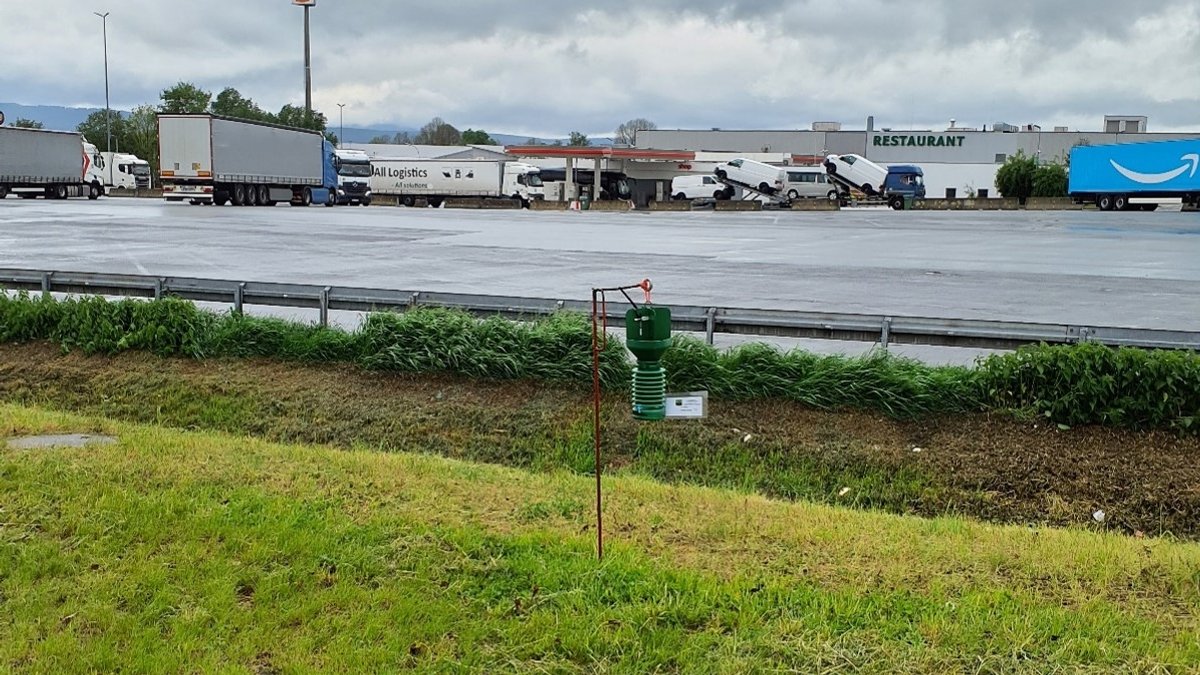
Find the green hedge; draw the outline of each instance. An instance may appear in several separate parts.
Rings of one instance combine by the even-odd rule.
[[[1034,346],[980,360],[974,367],[932,366],[878,352],[859,357],[825,356],[799,351],[784,352],[764,344],[748,344],[723,352],[694,339],[680,336],[664,359],[671,390],[707,390],[715,399],[790,399],[820,409],[856,408],[876,411],[898,418],[987,410],[1022,411],[1065,425],[1098,424],[1134,428],[1166,428],[1195,433],[1200,429],[1200,356],[1192,352],[1111,348],[1098,345]],[[352,362],[377,371],[445,372],[490,379],[527,378],[585,383],[591,379],[590,326],[585,316],[564,314],[533,322],[513,322],[498,318],[479,320],[461,312],[433,309],[370,314],[358,330],[346,331],[275,319],[210,313],[182,299],[109,301],[94,297],[57,301],[48,296],[0,295],[0,342],[47,340],[91,354],[137,349],[161,355],[195,358],[260,356],[305,362]],[[629,381],[630,363],[620,339],[611,339],[601,357],[602,378],[607,389],[624,389]]]

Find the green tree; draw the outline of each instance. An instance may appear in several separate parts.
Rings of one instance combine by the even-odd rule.
[[[996,185],[1001,194],[1005,197],[1018,199],[1022,205],[1033,192],[1034,175],[1038,167],[1036,160],[1020,150],[1015,154],[1010,156],[997,172],[996,177]]]
[[[44,128],[43,122],[25,118],[19,118],[10,125],[17,128],[40,129]]]
[[[146,104],[136,107],[125,120],[123,127],[124,134],[121,149],[149,162],[152,177],[159,176],[158,135],[157,118],[154,106]]]
[[[218,115],[256,121],[270,121],[273,117],[270,113],[262,109],[252,100],[243,96],[235,88],[227,87],[220,92],[213,100],[211,104],[211,112]]]
[[[275,121],[281,125],[314,130],[324,132],[327,127],[327,121],[324,114],[315,110],[309,111],[302,107],[286,103],[275,117]]]
[[[635,137],[636,132],[640,130],[654,130],[658,128],[654,122],[644,118],[634,118],[618,126],[615,132],[613,140],[614,144],[630,146],[634,145]]]
[[[461,133],[454,127],[443,120],[439,117],[435,117],[420,129],[414,140],[415,144],[432,145],[458,145],[462,143]]]
[[[126,132],[125,120],[118,110],[97,110],[90,114],[83,122],[78,125],[76,130],[82,134],[88,141],[97,146],[98,150],[111,152],[126,148],[125,136]],[[112,147],[107,146],[111,131]]]
[[[392,139],[391,143],[399,145],[409,144],[413,143],[411,135],[405,131],[403,132],[397,132]]]
[[[1068,193],[1068,170],[1063,164],[1053,163],[1038,166],[1033,175],[1031,196],[1038,197],[1066,197]]]
[[[569,136],[568,145],[571,146],[590,146],[590,141],[585,133],[576,131],[572,131]]]
[[[340,146],[340,142],[339,138],[336,133],[330,130],[326,130],[323,135],[328,142],[335,146]]]
[[[212,97],[211,93],[200,88],[190,83],[182,81],[171,87],[162,91],[161,98],[160,111],[164,113],[185,114],[192,114],[203,113],[207,111]]]
[[[461,136],[461,143],[468,145],[499,145],[496,141],[492,139],[486,131],[480,130],[466,129]]]
[[[369,142],[371,144],[392,144],[392,137],[386,134],[381,135],[377,135],[371,138]]]

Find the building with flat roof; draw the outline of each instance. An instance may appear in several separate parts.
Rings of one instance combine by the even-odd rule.
[[[1047,132],[1032,123],[1020,126],[1002,123],[980,129],[958,126],[953,119],[945,131],[877,129],[869,118],[867,130],[643,130],[636,133],[635,145],[639,147],[717,153],[774,153],[797,156],[823,156],[829,154],[858,154],[882,165],[915,164],[924,170],[928,196],[945,196],[947,188],[953,188],[958,196],[969,195],[986,188],[990,197],[999,196],[995,186],[996,171],[1012,155],[1022,152],[1043,162],[1065,163],[1072,147],[1077,145],[1146,142],[1200,137],[1200,133],[1151,133],[1147,131],[1148,121],[1145,116],[1106,116],[1103,131],[1091,132],[1067,131],[1063,126]]]

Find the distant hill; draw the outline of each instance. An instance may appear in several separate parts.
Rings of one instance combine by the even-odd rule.
[[[41,122],[45,128],[55,130],[75,130],[89,115],[103,109],[99,108],[82,108],[58,106],[26,105],[0,101],[0,112],[4,113],[8,125],[20,118],[27,118]],[[381,128],[344,127],[345,142],[354,143],[367,143],[377,136],[386,135],[393,136],[399,132],[405,132],[414,137],[419,129],[415,127],[400,126],[388,127],[381,126]],[[530,140],[529,136],[488,132],[500,145],[524,145]],[[612,139],[605,137],[591,137],[591,141],[594,146],[612,146]],[[567,137],[560,138],[534,138],[535,142],[552,145],[556,140],[566,145]],[[334,118],[328,128],[335,133],[339,131]]]
[[[10,125],[21,117],[41,122],[46,129],[57,130],[73,130],[92,113],[103,109],[97,108],[77,108],[57,106],[25,105],[0,101],[0,112],[4,113],[6,124]]]

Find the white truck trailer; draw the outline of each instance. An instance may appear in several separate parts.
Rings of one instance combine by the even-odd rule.
[[[61,199],[83,196],[95,199],[103,194],[103,187],[92,167],[93,158],[85,151],[83,138],[78,133],[9,127],[0,127],[0,199],[11,193],[30,199],[42,196],[47,199]]]
[[[452,197],[472,197],[516,200],[527,206],[530,201],[545,198],[538,166],[520,162],[504,160],[450,160],[411,158],[377,158],[372,159],[373,171],[371,187],[372,194],[393,196],[403,205],[412,207],[420,197],[431,206],[440,206],[444,199]]]
[[[193,204],[270,206],[282,201],[305,206],[314,202],[332,204],[337,183],[332,146],[316,131],[204,114],[159,114],[160,175],[164,198],[169,201],[188,201]]]

